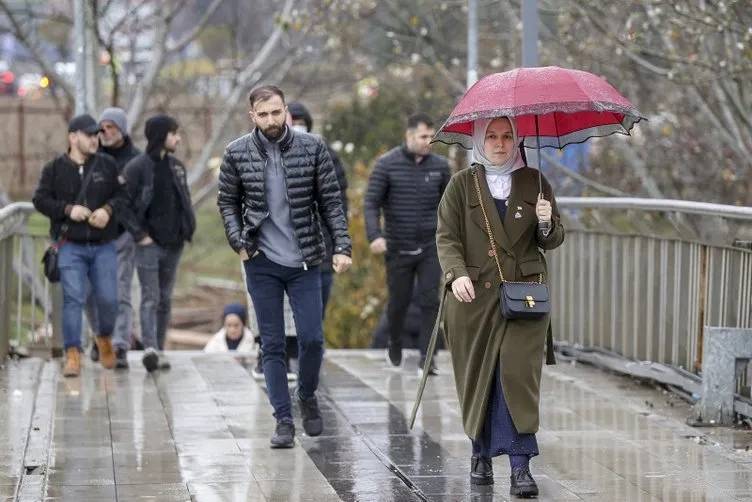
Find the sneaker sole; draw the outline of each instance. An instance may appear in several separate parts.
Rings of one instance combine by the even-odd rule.
[[[277,443],[279,444],[271,443],[269,448],[274,449],[290,449],[294,447],[294,441],[290,443]]]
[[[481,486],[492,485],[494,484],[494,478],[492,477],[479,477],[471,475],[470,478],[472,486],[473,485]]]
[[[539,496],[538,488],[530,491],[526,491],[523,489],[518,489],[510,488],[510,495],[522,498],[535,498]]]

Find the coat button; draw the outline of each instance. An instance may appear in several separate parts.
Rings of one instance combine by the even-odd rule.
[[[445,275],[446,279],[448,280],[452,278],[452,274],[451,272],[447,272]]]
[[[484,286],[486,289],[490,289],[491,285],[491,283],[489,282],[485,282]]]
[[[488,254],[489,257],[493,257],[494,256],[494,252],[493,249],[489,249]]]

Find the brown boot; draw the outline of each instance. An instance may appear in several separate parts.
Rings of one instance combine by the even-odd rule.
[[[95,340],[99,353],[99,359],[102,366],[107,369],[114,369],[116,362],[116,357],[111,342],[111,337],[107,336],[97,336]]]
[[[71,347],[66,350],[65,359],[65,363],[63,373],[64,377],[75,377],[79,376],[80,372],[80,350],[76,347]]]

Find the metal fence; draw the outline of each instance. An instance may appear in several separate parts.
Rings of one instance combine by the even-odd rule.
[[[579,347],[604,349],[633,360],[661,363],[694,372],[701,368],[703,326],[752,328],[752,250],[733,247],[734,240],[752,235],[752,208],[665,200],[605,198],[562,198],[559,203],[567,229],[566,244],[549,255],[553,299],[555,304],[553,320],[556,338]]]
[[[52,307],[60,304],[60,292],[58,287],[49,283],[41,272],[40,258],[48,241],[46,236],[29,234],[27,230],[28,217],[35,211],[31,203],[12,203],[0,209],[0,363],[12,351],[30,347],[48,349],[54,349],[58,344],[52,335],[59,330],[53,329],[53,325],[60,326],[59,309]]]

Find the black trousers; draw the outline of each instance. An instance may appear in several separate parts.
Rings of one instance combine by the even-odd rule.
[[[422,357],[426,354],[427,348],[435,319],[438,313],[441,270],[435,245],[423,249],[419,254],[408,254],[396,252],[387,252],[386,259],[387,280],[389,295],[387,312],[389,324],[390,344],[401,346],[407,312],[413,295],[413,288],[418,287],[417,295],[420,312],[420,334],[418,346]]]

